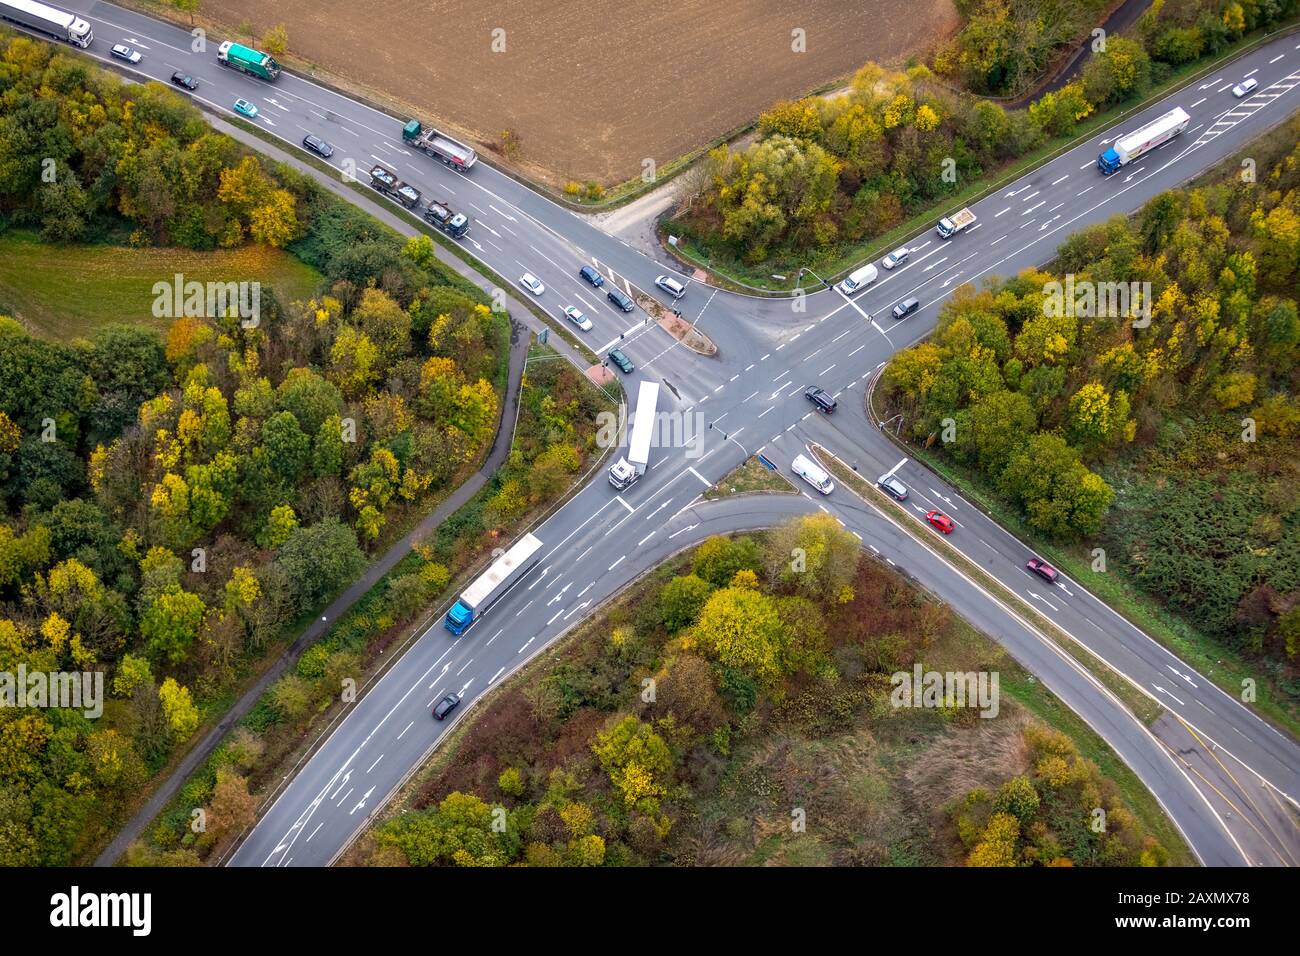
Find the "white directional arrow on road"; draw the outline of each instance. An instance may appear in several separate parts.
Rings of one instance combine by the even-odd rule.
[[[1159,692],[1167,695],[1181,705],[1185,706],[1185,702],[1180,699],[1164,688],[1159,685],[1152,684],[1153,687]]]
[[[561,600],[564,594],[571,586],[573,582],[568,582],[550,601],[546,602],[548,607],[553,604]]]
[[[1045,604],[1053,610],[1056,611],[1060,611],[1057,607],[1035,592],[1029,591],[1031,597]]]
[[[351,775],[351,769],[349,769],[342,779],[338,787],[330,797],[331,800],[338,795],[346,785]]]
[[[458,693],[458,695],[464,695],[467,689],[473,682],[474,678],[472,678],[464,684]]]
[[[363,796],[349,813],[350,816],[366,806],[366,802],[373,793],[375,788],[372,786]]]
[[[566,614],[564,620],[566,620],[575,613],[579,611],[584,610],[591,605],[592,601],[590,599],[576,606]]]
[[[945,257],[925,267],[922,271],[928,272],[940,265],[944,262],[948,261],[949,257]]]

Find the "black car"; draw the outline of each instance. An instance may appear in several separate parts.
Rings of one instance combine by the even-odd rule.
[[[190,75],[180,71],[172,73],[171,80],[172,83],[192,91],[196,90],[198,84],[196,79]]]
[[[589,283],[594,287],[598,288],[602,286],[605,280],[597,270],[591,265],[585,265],[580,268],[579,273],[580,277]]]
[[[452,693],[447,695],[437,702],[432,711],[433,717],[440,721],[444,719],[457,707],[461,700],[458,694]]]
[[[319,137],[309,134],[303,138],[302,144],[304,148],[324,158],[328,158],[332,156],[334,152],[334,147]]]
[[[631,374],[634,370],[634,365],[630,359],[620,350],[616,348],[608,352],[608,359],[615,365],[625,374]]]
[[[622,311],[628,313],[632,312],[634,308],[634,303],[632,299],[620,290],[616,289],[611,289],[607,294],[607,299]]]
[[[919,300],[915,298],[908,298],[898,303],[893,309],[892,315],[895,320],[902,319],[914,312],[919,308]]]
[[[833,396],[820,387],[814,386],[810,386],[805,391],[805,396],[820,410],[827,414],[833,413],[837,407],[837,403]]]

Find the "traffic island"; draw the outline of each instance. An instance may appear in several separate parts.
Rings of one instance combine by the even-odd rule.
[[[658,319],[658,324],[682,344],[689,349],[698,354],[711,357],[717,354],[718,349],[715,343],[706,335],[677,315],[670,313]]]
[[[584,374],[591,381],[598,386],[602,387],[616,383],[616,377],[613,371],[602,364],[596,364],[589,367]]]
[[[752,456],[702,494],[705,500],[747,494],[796,494],[797,490],[768,460],[759,456]]]
[[[686,321],[680,314],[680,310],[670,309],[646,293],[635,290],[635,302],[645,311],[648,316],[683,345],[697,354],[708,357],[716,356],[718,349],[715,343],[692,323]]]

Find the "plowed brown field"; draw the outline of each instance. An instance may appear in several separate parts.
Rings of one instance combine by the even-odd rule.
[[[508,127],[521,137],[520,162],[556,182],[593,179],[609,184],[640,175],[645,157],[661,165],[741,126],[780,98],[796,96],[847,75],[868,60],[897,65],[949,35],[958,24],[951,0],[670,0],[644,4],[622,0],[394,0],[374,4],[324,0],[204,0],[203,15],[230,25],[248,20],[259,34],[279,21],[287,25],[291,54],[369,91],[382,91],[436,124],[440,121],[488,146]],[[792,53],[792,30],[805,30],[807,52]],[[505,52],[491,50],[495,29],[505,30]]]

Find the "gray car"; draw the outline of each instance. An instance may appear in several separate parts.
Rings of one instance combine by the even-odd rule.
[[[908,491],[905,485],[898,479],[892,475],[883,475],[877,481],[877,486],[896,500],[901,501],[906,500],[908,496]]]
[[[915,298],[907,298],[895,305],[891,313],[893,318],[897,320],[902,319],[914,312],[919,308],[919,300]]]

